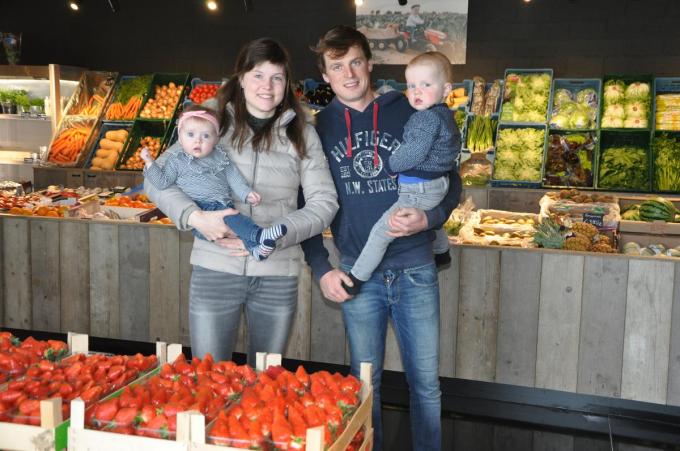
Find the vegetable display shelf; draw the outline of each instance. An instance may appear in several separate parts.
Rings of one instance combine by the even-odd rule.
[[[652,94],[651,90],[653,81],[653,77],[649,74],[631,75],[609,74],[603,77],[602,98],[600,104],[600,126],[601,130],[625,132],[636,131],[645,131],[649,132],[651,130],[653,117]],[[636,82],[648,84],[649,90],[648,97],[642,100],[643,105],[648,111],[644,118],[648,121],[645,127],[609,126],[606,112],[607,106],[612,104],[621,106],[622,110],[614,114],[620,115],[623,114],[622,118],[624,122],[627,117],[626,110],[627,95],[625,93],[629,85]],[[624,86],[617,89],[611,88],[607,85],[616,81],[623,82]]]
[[[171,122],[177,113],[187,92],[187,86],[189,82],[189,73],[155,73],[153,76],[145,97],[143,105],[136,119],[137,120]],[[156,94],[156,87],[165,86],[169,85],[169,83],[174,83],[178,87],[182,87],[182,91],[179,96],[177,101],[174,106],[171,115],[168,117],[161,118],[143,117],[144,107],[148,105],[149,100],[154,99]]]
[[[91,168],[92,162],[96,152],[105,136],[106,132],[110,131],[125,130],[128,132],[128,137],[122,144],[122,148],[110,169],[114,169],[124,149],[125,149],[129,139],[131,130],[133,125],[133,121],[104,121],[101,125],[99,132],[90,149],[87,158],[83,167],[87,169]]]
[[[551,130],[574,131],[595,130],[600,128],[602,95],[602,79],[584,79],[554,79],[552,87],[552,99],[549,105],[548,117],[549,119],[549,126]],[[594,110],[595,114],[595,118],[591,118],[590,126],[581,127],[577,128],[572,126],[574,121],[569,121],[568,127],[556,127],[553,121],[556,111],[555,104],[559,90],[568,90],[574,100],[573,102],[579,105],[586,103],[592,108],[592,99],[577,99],[578,93],[587,89],[593,90],[596,96],[594,101],[597,102]],[[570,114],[584,114],[589,111],[584,108],[583,112],[575,112]]]
[[[116,165],[116,170],[141,170],[142,166],[134,169],[125,167],[126,163],[134,156],[139,149],[142,139],[146,137],[151,137],[159,140],[159,151],[156,159],[164,149],[163,144],[170,124],[164,121],[154,121],[138,120],[135,121],[126,144],[121,153],[120,158]]]
[[[138,115],[142,107],[146,102],[152,76],[153,75],[124,75],[119,77],[114,88],[110,101],[107,105],[103,118],[104,121],[117,122],[122,122],[133,121]],[[116,112],[111,109],[116,102],[121,102],[121,111]],[[124,113],[125,119],[119,119],[120,115],[116,113]],[[138,101],[133,103],[132,97],[137,97]]]
[[[651,162],[650,135],[649,131],[643,130],[612,131],[608,130],[600,130],[600,150],[597,156],[596,166],[598,170],[595,182],[596,189],[602,190],[624,192],[649,192],[651,187]],[[639,167],[644,164],[644,168]]]
[[[596,130],[569,131],[565,130],[549,130],[546,148],[544,153],[543,166],[543,188],[565,188],[594,189],[597,170],[598,155],[600,150],[599,135]]]
[[[671,112],[665,112],[669,116],[663,124],[658,124],[659,120],[660,110],[657,99],[657,95],[671,94],[680,98],[680,81],[680,77],[658,77],[654,79],[652,97],[652,130],[669,131],[680,131],[680,107]],[[680,99],[676,101],[680,104]]]
[[[529,124],[515,124],[499,123],[496,138],[496,149],[493,159],[493,170],[491,180],[491,187],[511,187],[540,188],[543,180],[543,161],[548,135],[547,125]],[[535,130],[535,132],[523,132],[523,130]],[[515,178],[507,177],[514,174]],[[502,139],[507,135],[509,139]],[[542,138],[538,132],[542,132]],[[532,176],[530,180],[527,176]]]
[[[553,95],[552,89],[553,71],[551,68],[523,69],[515,68],[507,68],[504,74],[504,83],[503,100],[500,111],[500,117],[499,121],[505,124],[541,125],[548,123],[548,110],[553,101],[552,95]],[[540,114],[536,114],[535,120],[524,120],[508,119],[508,113],[506,110],[504,119],[504,112],[515,98],[514,87],[514,83],[508,81],[508,76],[515,75],[522,77],[527,76],[540,76],[544,74],[547,75],[549,79],[540,78],[538,79],[534,78],[527,89],[530,89],[533,97],[529,100],[539,102],[533,108],[539,108],[535,111],[524,112],[524,114],[529,114],[543,110],[543,105],[545,105],[545,111],[542,116]],[[512,97],[508,99],[504,98],[506,92],[510,92]],[[515,109],[517,106],[513,104],[513,114]],[[521,100],[526,103],[525,99]]]
[[[659,193],[680,193],[680,131],[655,131],[652,133],[651,150],[651,169],[652,191]]]

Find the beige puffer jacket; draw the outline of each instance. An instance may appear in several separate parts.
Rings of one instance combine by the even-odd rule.
[[[265,227],[275,223],[285,224],[288,229],[287,235],[277,242],[277,249],[266,261],[258,262],[252,257],[237,257],[229,255],[230,251],[206,240],[195,239],[190,260],[191,264],[217,271],[240,275],[255,276],[298,276],[303,259],[303,255],[299,243],[322,232],[331,222],[338,209],[337,195],[318,136],[312,125],[307,123],[304,133],[308,156],[301,160],[285,134],[285,127],[296,115],[290,110],[282,114],[276,125],[280,139],[273,139],[270,151],[254,152],[248,144],[239,152],[232,148],[230,141],[231,133],[226,133],[221,142],[230,158],[240,170],[252,188],[262,196],[262,202],[255,207],[242,203],[237,199],[233,199],[237,209],[252,218],[256,224]],[[145,181],[145,190],[153,202],[182,230],[190,230],[187,222],[189,215],[198,209],[194,202],[175,186],[161,191]],[[158,158],[158,163],[162,165],[167,154],[183,151],[177,142]],[[302,186],[306,203],[303,208],[298,210],[298,188]]]

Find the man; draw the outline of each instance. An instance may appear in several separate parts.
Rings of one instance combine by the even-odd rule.
[[[338,193],[340,209],[331,226],[335,244],[341,253],[340,268],[332,268],[320,235],[301,244],[325,297],[341,304],[350,349],[352,372],[357,375],[361,361],[372,362],[374,394],[373,416],[375,449],[382,449],[380,385],[384,357],[387,322],[392,318],[410,388],[410,404],[413,450],[439,450],[441,446],[440,397],[438,371],[439,349],[439,300],[438,283],[432,248],[433,230],[442,225],[458,202],[461,186],[457,172],[450,173],[451,187],[444,200],[437,208],[426,212],[413,208],[400,209],[389,219],[390,233],[398,238],[389,246],[381,263],[356,296],[350,297],[341,285],[353,286],[346,273],[359,255],[375,222],[397,200],[397,183],[384,171],[384,162],[400,145],[404,125],[414,111],[401,93],[394,91],[378,96],[371,90],[370,73],[372,69],[371,52],[366,38],[353,28],[338,25],[326,33],[314,48],[324,80],[330,84],[336,96],[329,106],[317,115],[317,127]]]
[[[411,6],[411,12],[408,17],[405,25],[406,29],[409,33],[412,42],[416,41],[415,36],[415,31],[418,26],[424,24],[425,22],[419,14],[420,10],[420,4],[415,4]]]

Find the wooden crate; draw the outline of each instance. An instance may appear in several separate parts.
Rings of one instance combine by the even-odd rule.
[[[41,401],[40,405],[41,413],[41,426],[17,424],[8,422],[0,422],[0,450],[58,451],[66,449],[70,438],[69,428],[72,423],[73,409],[71,415],[71,419],[63,421],[61,406],[62,401],[60,397]],[[88,342],[89,338],[87,334],[68,333],[67,340],[70,351],[69,355],[89,352]],[[181,353],[181,345],[168,345],[159,341],[156,345],[158,358],[160,363],[166,362],[166,355],[177,355],[177,347]],[[79,402],[84,405],[83,401],[73,400],[71,410],[73,406],[73,402]],[[98,446],[91,449],[100,449]]]
[[[177,422],[177,431],[175,440],[169,440],[138,436],[128,435],[89,429],[85,429],[85,403],[80,399],[76,399],[71,402],[71,415],[70,426],[68,430],[68,450],[79,451],[91,450],[104,451],[110,451],[119,450],[123,451],[144,449],[146,451],[187,451],[189,436],[189,412],[178,413]],[[157,343],[157,354],[160,364],[174,360],[182,351],[181,344],[171,344],[166,346],[165,343]],[[153,374],[153,372],[147,374],[132,383],[138,383]],[[119,395],[122,389],[104,398],[107,399]]]
[[[371,363],[361,363],[360,379],[362,383],[360,396],[361,403],[342,433],[330,447],[326,448],[324,440],[324,430],[322,426],[308,429],[306,439],[306,451],[338,451],[345,450],[355,435],[364,426],[365,432],[364,440],[359,449],[363,451],[372,449],[373,434],[371,413],[372,411],[373,395],[371,383]],[[237,451],[239,448],[210,444],[206,443],[207,438],[205,418],[202,414],[192,413],[190,419],[191,438],[189,451]],[[281,354],[256,353],[256,370],[261,371],[273,365],[281,365]]]

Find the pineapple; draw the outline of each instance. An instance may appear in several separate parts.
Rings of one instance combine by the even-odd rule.
[[[571,228],[573,233],[587,236],[591,241],[598,233],[598,229],[594,225],[587,223],[583,223],[575,222]]]
[[[533,239],[535,244],[539,247],[557,249],[561,249],[564,244],[565,238],[563,234],[563,227],[554,220],[549,218],[547,218],[542,220],[542,222],[534,226],[535,232]]]
[[[581,251],[589,251],[591,247],[591,242],[587,237],[583,236],[577,236],[571,237],[566,239],[564,245],[564,249],[568,250]]]

